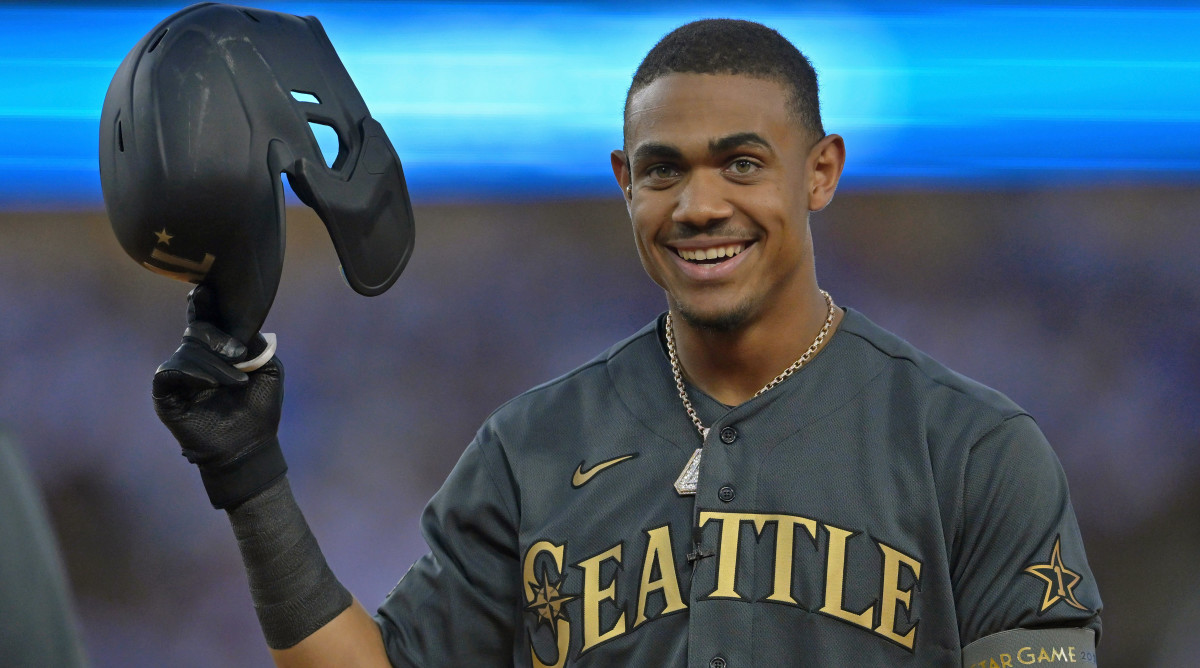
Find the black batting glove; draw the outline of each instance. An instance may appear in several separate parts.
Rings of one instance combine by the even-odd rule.
[[[283,366],[275,357],[258,369],[247,374],[233,366],[251,356],[247,347],[204,320],[210,301],[204,289],[197,287],[189,296],[188,325],[179,348],[154,374],[152,392],[156,413],[180,444],[183,456],[198,467],[211,503],[216,508],[233,508],[281,479],[287,470],[277,438],[283,399]],[[254,348],[260,349],[266,346],[260,334]]]

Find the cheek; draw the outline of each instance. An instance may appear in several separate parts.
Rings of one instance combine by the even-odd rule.
[[[661,263],[665,262],[660,248],[655,242],[658,231],[658,226],[652,223],[650,217],[646,216],[646,212],[643,209],[639,220],[639,208],[633,205],[630,209],[631,213],[632,229],[634,240],[641,264],[648,275],[656,284],[663,286]]]
[[[808,200],[801,184],[776,183],[764,188],[757,200],[757,214],[761,216],[760,220],[772,220],[775,228],[780,228],[784,234],[795,235],[799,228],[805,226],[808,220]]]
[[[640,203],[635,201],[629,205],[629,209],[633,232],[640,254],[649,255],[654,253],[657,238],[661,232],[662,213],[648,202]]]
[[[782,178],[781,174],[772,174],[749,187],[738,187],[730,192],[731,201],[753,219],[762,220],[774,220],[792,216],[803,204],[800,200],[803,194],[798,185]]]
[[[649,259],[650,248],[653,244],[654,240],[654,230],[643,221],[638,220],[636,208],[631,207],[631,213],[632,231],[636,247],[643,264],[646,265]]]

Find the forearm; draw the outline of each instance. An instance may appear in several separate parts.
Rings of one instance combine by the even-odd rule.
[[[327,564],[291,492],[285,476],[258,495],[227,511],[247,573],[252,599],[267,643],[279,666],[388,666],[380,634],[373,620],[336,579]]]
[[[390,668],[390,662],[386,656],[379,627],[368,613],[356,599],[353,604],[324,626],[293,647],[281,650],[270,650],[277,668],[325,668],[329,666],[344,666],[352,668]]]
[[[198,286],[189,297],[189,324],[180,347],[155,373],[153,391],[156,412],[179,442],[184,455],[199,468],[212,505],[227,512],[245,566],[251,597],[267,644],[280,666],[387,666],[381,635],[374,622],[333,575],[290,489],[277,436],[283,401],[283,365],[275,356],[257,369],[244,371],[232,366],[254,352],[211,325],[205,318],[212,297]],[[260,336],[254,349],[271,350],[267,340]]]

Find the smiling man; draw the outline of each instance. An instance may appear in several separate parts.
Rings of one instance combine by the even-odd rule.
[[[612,152],[613,172],[625,191],[641,261],[652,279],[665,290],[671,314],[680,320],[674,331],[690,379],[724,404],[739,405],[787,366],[805,349],[791,335],[798,332],[819,332],[829,312],[837,325],[842,313],[828,305],[817,287],[807,214],[824,207],[832,198],[846,157],[841,137],[812,128],[789,98],[796,96],[793,87],[777,80],[721,72],[707,73],[665,71],[636,75],[626,110],[626,142],[629,150]],[[816,79],[809,69],[810,86],[815,96]]]
[[[280,666],[710,666],[1013,666],[1029,662],[1094,664],[1100,606],[1059,463],[1031,417],[1002,395],[950,371],[854,310],[840,308],[817,282],[808,217],[832,201],[846,157],[844,141],[821,127],[815,74],[807,59],[780,35],[755,23],[711,19],[682,26],[655,46],[636,73],[626,103],[624,148],[611,155],[645,271],[665,292],[669,311],[583,367],[508,402],[489,418],[425,513],[422,526],[431,551],[411,568],[372,618],[332,577],[282,477],[230,510],[267,640]],[[159,412],[190,455],[218,452],[235,461],[254,444],[274,437],[283,380],[277,360],[234,387],[185,392],[164,372],[155,377]],[[209,344],[216,355],[228,348],[217,336]]]

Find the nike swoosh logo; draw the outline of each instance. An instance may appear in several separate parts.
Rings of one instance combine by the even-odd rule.
[[[617,464],[636,457],[636,453],[610,459],[599,463],[587,470],[583,470],[583,466],[584,462],[580,462],[572,477],[572,486],[575,488],[580,488],[600,472]]]

